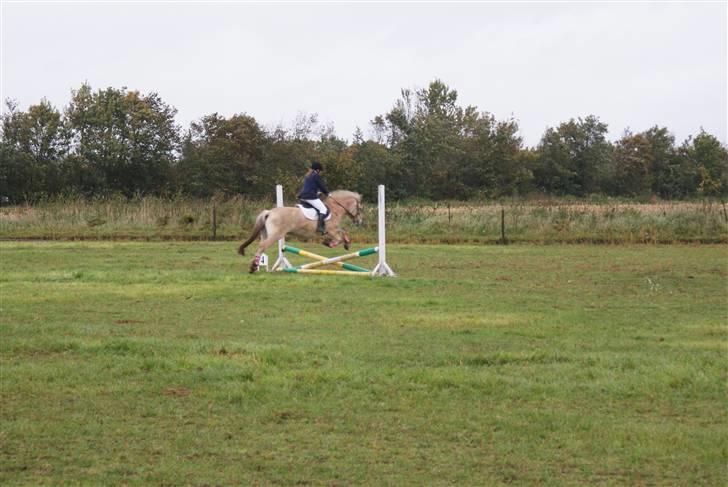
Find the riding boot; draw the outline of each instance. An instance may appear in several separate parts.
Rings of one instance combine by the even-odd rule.
[[[319,232],[323,235],[326,233],[324,220],[326,216],[326,215],[319,213],[318,218],[317,232]]]

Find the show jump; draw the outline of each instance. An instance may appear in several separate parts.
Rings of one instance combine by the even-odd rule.
[[[262,211],[258,216],[251,236],[240,245],[238,252],[243,255],[246,247],[260,236],[260,245],[250,265],[250,273],[257,272],[262,262],[268,261],[263,252],[278,240],[277,259],[270,270],[292,273],[301,273],[325,275],[373,276],[384,276],[395,277],[396,275],[386,261],[385,185],[378,185],[378,245],[343,255],[329,258],[285,244],[285,235],[290,234],[309,239],[316,236],[316,222],[307,219],[298,207],[283,207],[283,189],[281,185],[276,185],[276,208]],[[347,215],[355,224],[361,224],[361,195],[354,192],[339,190],[331,193],[326,202],[332,216],[326,223],[325,246],[334,247],[342,243],[348,251],[349,237],[340,225],[342,218]],[[351,264],[346,261],[378,253],[378,264],[371,270]],[[284,252],[294,253],[314,260],[298,266],[291,265]],[[338,265],[342,270],[319,269],[327,265]]]

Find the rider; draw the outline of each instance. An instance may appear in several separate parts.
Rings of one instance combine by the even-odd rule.
[[[318,222],[317,231],[325,235],[325,219],[328,214],[329,210],[319,198],[317,193],[321,192],[328,197],[330,193],[326,187],[320,175],[323,170],[322,166],[319,162],[315,161],[311,163],[310,169],[305,178],[303,188],[298,195],[298,198],[315,208],[318,213]]]

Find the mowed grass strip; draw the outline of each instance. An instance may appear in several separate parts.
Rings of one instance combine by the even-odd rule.
[[[0,380],[0,483],[6,485],[81,484],[175,485],[292,484],[333,485],[491,485],[511,483],[574,484],[725,485],[728,456],[726,425],[726,286],[728,249],[723,246],[391,246],[387,258],[401,277],[388,279],[246,273],[248,261],[237,256],[232,243],[108,243],[0,243]],[[357,265],[373,265],[374,257],[356,260]],[[329,256],[334,253],[308,244],[307,248]]]

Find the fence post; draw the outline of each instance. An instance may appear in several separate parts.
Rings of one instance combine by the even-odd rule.
[[[217,202],[213,201],[212,210],[212,216],[211,221],[212,219],[212,241],[216,240],[216,229],[217,225],[216,216],[216,203]]]
[[[503,207],[502,206],[501,213],[501,243],[505,245],[507,242],[505,230],[505,211]]]

